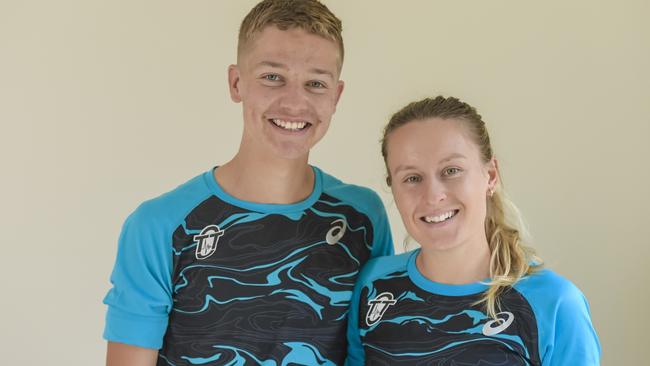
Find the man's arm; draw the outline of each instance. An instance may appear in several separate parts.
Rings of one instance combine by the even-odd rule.
[[[168,323],[168,315],[172,305],[171,292],[172,253],[167,243],[170,236],[168,229],[160,224],[160,219],[152,212],[152,208],[142,205],[125,221],[119,241],[117,257],[111,277],[112,287],[103,301],[108,306],[103,337],[109,342],[108,346],[107,363],[111,365],[154,365],[158,349],[162,347],[163,339]],[[151,360],[144,364],[139,360]]]
[[[106,366],[155,366],[158,353],[158,350],[133,346],[121,343],[113,342],[108,341],[107,351]]]
[[[394,245],[393,243],[390,225],[388,221],[386,210],[379,196],[375,194],[378,207],[376,211],[377,213],[377,218],[374,223],[375,227],[375,238],[371,254],[371,258],[394,255]]]

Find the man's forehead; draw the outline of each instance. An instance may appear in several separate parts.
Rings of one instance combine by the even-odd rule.
[[[288,68],[299,62],[307,64],[310,71],[319,74],[329,74],[334,76],[339,74],[342,66],[341,61],[341,52],[336,42],[320,35],[308,32],[301,28],[291,28],[283,31],[272,24],[255,33],[247,43],[238,56],[240,62],[245,60],[249,67],[267,66],[281,68]]]

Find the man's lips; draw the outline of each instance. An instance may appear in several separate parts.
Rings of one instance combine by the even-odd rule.
[[[284,130],[294,132],[301,131],[310,127],[311,123],[304,120],[287,119],[275,118],[270,118],[267,120],[276,126]]]

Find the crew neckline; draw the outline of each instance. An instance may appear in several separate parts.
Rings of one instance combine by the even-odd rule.
[[[310,165],[314,174],[314,184],[311,194],[303,200],[295,203],[287,204],[277,204],[259,203],[242,200],[226,192],[219,184],[214,176],[214,172],[218,166],[211,169],[204,173],[204,177],[209,188],[214,195],[226,202],[241,208],[257,212],[266,213],[285,213],[289,212],[302,211],[312,206],[322,194],[322,173],[319,168]]]
[[[486,284],[490,279],[488,278],[483,281],[465,284],[446,284],[433,281],[427,278],[421,273],[417,267],[416,262],[417,255],[420,253],[420,249],[416,249],[410,256],[407,263],[407,270],[410,280],[420,288],[428,292],[435,294],[447,296],[464,296],[477,294],[485,291],[490,287]]]

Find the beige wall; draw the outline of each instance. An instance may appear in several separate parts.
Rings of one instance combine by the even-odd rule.
[[[368,185],[381,193],[389,209],[396,238],[403,239],[403,228],[384,182],[378,144],[381,128],[390,114],[410,100],[440,93],[459,96],[479,108],[491,129],[507,188],[526,216],[538,248],[550,267],[574,281],[588,296],[607,365],[640,365],[647,361],[649,255],[650,157],[650,9],[648,1],[357,1],[329,0],[328,5],[344,20],[347,53],[343,77],[348,83],[329,134],[312,154],[312,162],[350,182]],[[103,362],[105,344],[101,337],[105,308],[100,302],[107,289],[121,221],[140,201],[158,194],[229,158],[236,150],[241,130],[240,106],[229,102],[226,86],[226,66],[234,61],[237,24],[255,1],[81,1],[4,1],[0,1],[0,219],[2,236],[0,353],[3,365],[97,365]]]

